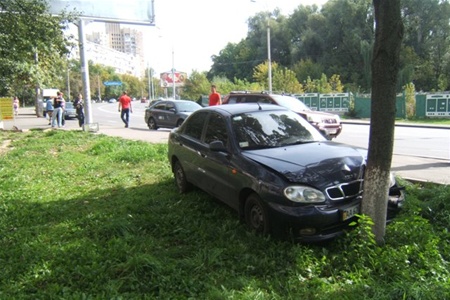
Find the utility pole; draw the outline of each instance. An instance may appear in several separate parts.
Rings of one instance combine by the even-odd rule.
[[[174,50],[172,47],[172,74],[173,90],[173,98],[175,101],[176,97],[176,84],[175,75],[174,58]]]
[[[270,22],[269,24],[270,18],[270,13],[269,13],[267,21],[267,38],[268,64],[268,79],[269,89],[269,93],[272,93],[272,72],[271,53],[270,34]]]

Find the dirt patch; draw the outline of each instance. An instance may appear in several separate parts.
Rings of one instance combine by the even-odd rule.
[[[12,140],[5,140],[1,143],[0,148],[0,155],[2,155],[11,149],[10,147],[11,141]]]

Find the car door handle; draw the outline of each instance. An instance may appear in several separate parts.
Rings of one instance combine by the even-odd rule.
[[[208,156],[200,151],[197,151],[197,154],[202,157],[205,158]]]

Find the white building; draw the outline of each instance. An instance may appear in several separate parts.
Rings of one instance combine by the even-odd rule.
[[[143,44],[143,33],[137,30],[129,28],[120,28],[120,24],[116,23],[105,23],[105,31],[92,32],[91,34],[86,34],[86,59],[92,61],[97,64],[100,64],[112,67],[120,74],[129,74],[141,78],[145,76],[145,62]],[[75,48],[71,55],[74,59],[79,59],[79,49]]]
[[[86,51],[86,59],[95,63],[113,67],[118,74],[129,74],[137,77],[142,78],[145,71],[143,68],[144,64],[141,62],[137,56],[128,54],[118,51],[112,49],[106,46],[95,43],[94,42],[86,41],[85,49]],[[76,59],[80,58],[79,52],[79,48],[74,48],[74,50],[71,54],[72,58]]]

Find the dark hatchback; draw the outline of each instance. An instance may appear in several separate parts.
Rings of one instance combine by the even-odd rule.
[[[224,202],[237,211],[240,217],[251,229],[263,234],[290,233],[296,240],[311,242],[331,239],[343,233],[359,212],[363,197],[362,190],[366,160],[364,155],[357,149],[327,140],[309,123],[299,115],[283,107],[269,104],[250,103],[238,105],[223,105],[204,108],[195,112],[178,128],[171,131],[168,143],[168,156],[178,189],[182,193],[188,191],[192,185],[196,186]],[[393,217],[404,199],[403,191],[398,188],[392,175],[388,215],[388,220]]]
[[[145,122],[151,130],[156,130],[159,128],[174,128],[180,126],[187,117],[193,112],[201,108],[201,106],[194,101],[186,100],[161,100],[150,106],[146,109],[145,114],[144,120]]]

